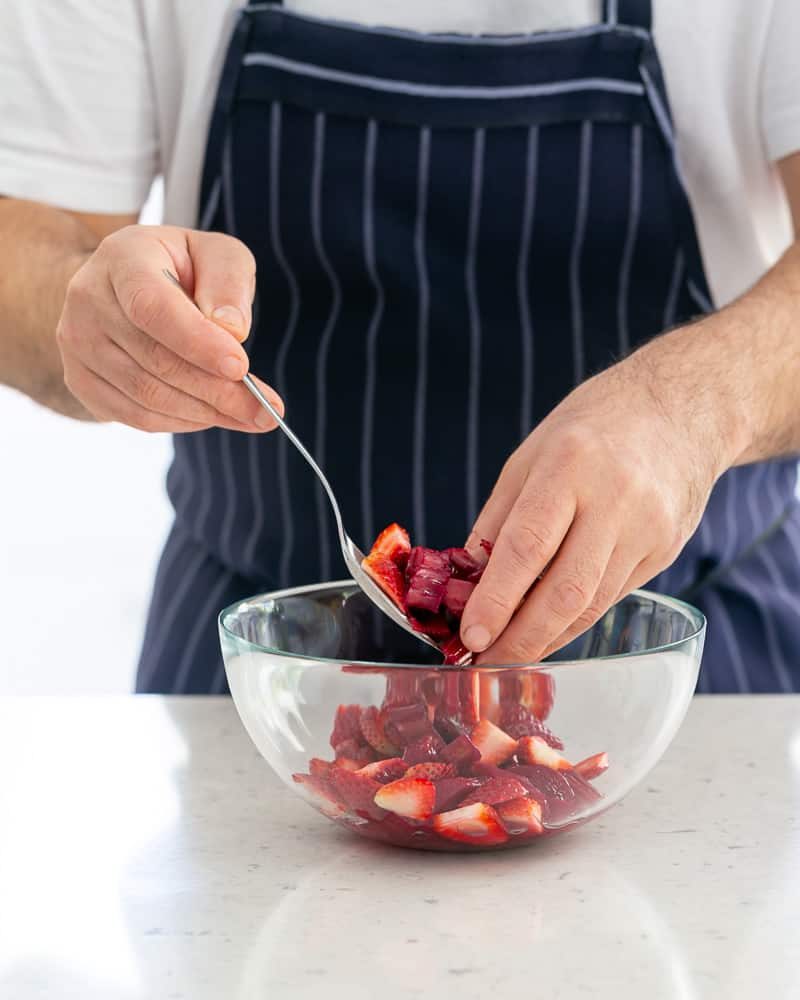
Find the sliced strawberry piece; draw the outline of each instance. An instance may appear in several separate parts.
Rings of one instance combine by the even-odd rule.
[[[370,551],[369,555],[380,554],[400,567],[400,569],[405,570],[411,550],[411,545],[408,532],[396,523],[392,523],[379,534]]]
[[[451,641],[453,637],[453,628],[443,614],[415,613],[409,610],[406,617],[414,630],[425,634],[438,643],[443,643]]]
[[[492,764],[500,764],[509,759],[515,752],[517,748],[517,743],[501,730],[486,719],[482,719],[472,731],[471,740],[480,751],[482,762]]]
[[[522,765],[510,768],[508,772],[530,784],[534,790],[532,795],[542,804],[545,824],[561,822],[568,819],[576,810],[579,804],[576,800],[576,788],[568,777],[569,772],[557,771],[543,765]],[[588,783],[584,783],[590,791],[597,795]]]
[[[475,802],[480,802],[491,806],[527,796],[527,789],[519,779],[505,773],[502,777],[492,777],[469,795],[462,804],[469,805]]]
[[[375,795],[383,786],[373,779],[363,774],[342,769],[334,768],[331,773],[329,780],[332,788],[339,796],[342,801],[354,811],[365,814],[374,819],[380,819],[386,814],[375,803]]]
[[[504,843],[509,839],[496,811],[490,806],[478,803],[435,815],[433,822],[434,828],[439,835],[450,840],[475,846],[488,847]]]
[[[457,738],[442,749],[438,755],[438,760],[453,764],[460,771],[465,770],[472,764],[480,760],[481,755],[479,750],[466,734],[460,734]]]
[[[353,772],[361,770],[365,765],[365,761],[346,757],[338,757],[335,762],[335,769],[341,770],[345,770]]]
[[[421,680],[416,670],[400,669],[393,669],[387,673],[386,693],[382,707],[384,711],[393,707],[415,705],[420,701],[421,691]]]
[[[572,770],[572,764],[557,751],[552,748],[541,738],[534,736],[524,737],[517,742],[516,751],[519,760],[525,764],[536,764],[546,766],[558,771]]]
[[[327,778],[329,772],[334,765],[333,763],[319,758],[312,758],[309,762],[309,771],[312,776],[322,778]]]
[[[467,670],[459,673],[460,683],[461,712],[463,721],[468,725],[475,725],[480,719],[480,673],[475,670]]]
[[[445,778],[456,776],[456,770],[453,764],[432,762],[426,762],[413,765],[405,772],[405,777],[410,778],[424,778],[435,782]]]
[[[326,780],[317,776],[304,774],[293,774],[293,781],[300,785],[304,792],[304,796],[312,805],[329,818],[338,818],[346,814],[346,809],[338,800],[332,788]]]
[[[422,820],[429,818],[433,814],[436,798],[435,786],[433,782],[423,778],[405,778],[380,786],[374,797],[375,804],[379,807],[404,817]]]
[[[540,720],[546,719],[550,713],[554,702],[555,685],[553,677],[548,673],[539,670],[525,672],[520,675],[520,703],[528,707],[536,718]]]
[[[372,705],[361,710],[360,721],[361,731],[364,739],[380,754],[385,757],[397,757],[400,750],[389,740],[384,731],[383,717],[377,708]]]
[[[422,701],[414,704],[401,705],[385,708],[382,712],[382,724],[385,735],[396,747],[405,747],[433,733],[433,728],[429,718],[427,707]]]
[[[460,719],[461,713],[461,693],[459,672],[455,671],[449,671],[444,673],[444,688],[442,704],[442,710],[447,716]]]
[[[475,588],[475,584],[469,581],[451,577],[446,583],[443,600],[444,607],[455,617],[460,618],[472,593]]]
[[[575,772],[584,779],[591,780],[596,778],[609,768],[608,755],[606,752],[601,752],[585,759],[576,764],[574,768]]]
[[[401,569],[398,565],[380,553],[375,553],[367,556],[362,563],[362,567],[381,589],[397,606],[400,610],[405,611],[406,603],[405,604],[406,589],[405,578]]]
[[[535,800],[527,797],[516,799],[503,803],[497,807],[498,814],[507,832],[513,836],[541,834],[543,830],[542,819],[542,806]]]
[[[362,708],[358,705],[340,705],[336,711],[333,730],[330,741],[331,746],[335,748],[338,744],[351,739],[361,742],[360,716]]]
[[[409,767],[418,764],[428,763],[437,760],[440,753],[445,747],[445,743],[435,732],[406,747],[403,753],[403,758]]]
[[[385,784],[396,780],[405,775],[408,765],[400,756],[373,762],[359,769],[358,773],[366,776],[382,784]]]
[[[480,779],[463,777],[454,777],[450,778],[444,778],[436,782],[436,793],[435,812],[440,813],[453,809],[461,803],[463,799],[481,785]]]

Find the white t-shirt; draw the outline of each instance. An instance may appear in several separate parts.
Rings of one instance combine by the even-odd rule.
[[[73,210],[118,213],[138,212],[157,173],[165,176],[165,220],[173,224],[194,225],[208,121],[224,52],[239,4],[234,0],[7,0],[0,5],[0,193],[43,201]],[[800,148],[800,0],[655,0],[655,34],[676,122],[680,156],[712,289],[720,305],[742,292],[772,264],[792,237],[789,214],[774,162]],[[318,16],[425,31],[512,33],[578,26],[599,20],[599,0],[301,0],[288,0],[287,8]]]

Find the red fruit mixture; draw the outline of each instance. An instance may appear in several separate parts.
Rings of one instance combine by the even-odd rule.
[[[381,706],[342,705],[337,709],[330,741],[336,758],[330,762],[315,757],[309,763],[309,773],[293,775],[309,800],[328,817],[346,825],[365,836],[398,845],[438,850],[464,850],[515,846],[577,821],[601,796],[591,782],[608,768],[607,753],[598,753],[574,765],[563,753],[563,743],[543,724],[553,704],[553,678],[537,671],[482,674],[481,670],[452,670],[434,674],[405,669],[386,669],[386,694]],[[433,591],[430,573],[417,586]]]
[[[404,612],[415,629],[431,638],[442,650],[447,664],[467,665],[471,660],[471,654],[459,640],[459,626],[465,606],[483,572],[484,565],[475,559],[463,548],[451,548],[440,551],[420,546],[412,547],[407,531],[398,524],[392,524],[381,533],[363,562],[363,568],[399,608]],[[487,556],[491,554],[491,542],[482,541],[481,545]]]

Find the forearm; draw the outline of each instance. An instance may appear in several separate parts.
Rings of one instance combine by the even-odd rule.
[[[90,229],[68,213],[44,205],[12,199],[0,199],[0,382],[19,390],[44,405],[73,417],[88,418],[88,414],[64,385],[62,364],[56,341],[55,333],[69,281],[98,243],[98,237]]]
[[[645,346],[624,363],[642,367],[653,377],[647,380],[656,388],[659,403],[669,403],[669,411],[676,413],[675,398],[684,402],[676,408],[690,435],[696,428],[702,441],[708,440],[709,427],[719,452],[719,474],[728,467],[800,452],[800,242],[794,244],[757,285],[729,306],[699,322],[670,333]]]

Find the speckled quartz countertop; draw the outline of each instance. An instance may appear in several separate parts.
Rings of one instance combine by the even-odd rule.
[[[4,1000],[227,1000],[451,998],[597,998],[750,1000],[800,997],[800,698],[697,698],[676,743],[643,786],[594,824],[536,847],[489,856],[446,856],[407,852],[360,841],[331,825],[282,788],[250,744],[228,699],[132,698],[0,700],[0,997]]]

